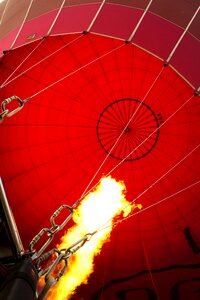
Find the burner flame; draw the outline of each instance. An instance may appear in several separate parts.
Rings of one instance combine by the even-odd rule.
[[[110,176],[105,178],[102,178],[98,186],[82,200],[75,212],[73,219],[75,223],[61,239],[61,243],[56,247],[60,249],[70,247],[75,242],[84,236],[85,234],[97,231],[90,240],[85,243],[84,246],[71,256],[68,262],[68,267],[66,273],[61,278],[57,285],[50,290],[47,299],[50,300],[64,300],[69,299],[75,292],[76,288],[82,284],[86,284],[90,275],[94,270],[94,259],[100,252],[104,243],[110,238],[111,232],[114,226],[114,222],[121,214],[125,218],[135,207],[141,208],[141,205],[133,204],[129,203],[125,198],[125,193],[126,189],[124,183],[121,181],[118,182]]]

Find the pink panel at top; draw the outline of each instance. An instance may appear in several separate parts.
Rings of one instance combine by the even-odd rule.
[[[126,40],[128,39],[133,31],[139,20],[143,12],[144,11],[136,9],[129,7],[111,4],[105,4],[102,9],[97,18],[91,30],[93,32],[95,32],[112,36],[122,38]]]
[[[182,29],[167,21],[157,16],[150,13],[147,13],[140,25],[132,41],[142,47],[157,55],[165,60],[168,56],[172,50],[182,33]]]
[[[179,45],[171,59],[170,63],[190,82],[197,88],[200,86],[200,42],[188,33],[187,33]]]
[[[81,32],[87,30],[88,27],[92,21],[98,9],[100,4],[93,4],[91,5],[87,5],[75,6],[67,7],[63,8],[63,9],[57,21],[54,26],[53,31],[52,29],[52,34],[66,33],[73,32]]]
[[[11,32],[5,37],[0,40],[0,56],[4,55],[3,54],[3,51],[8,50],[9,50],[15,38],[18,31],[18,29],[16,29]]]
[[[14,45],[14,47],[16,47],[31,41],[32,40],[40,38],[46,35],[57,13],[57,10],[44,15],[38,17],[31,20],[24,24],[18,38],[17,39]],[[31,36],[33,35],[33,37],[31,40]]]

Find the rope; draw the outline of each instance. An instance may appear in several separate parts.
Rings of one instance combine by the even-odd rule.
[[[188,157],[200,146],[200,143],[198,146],[194,148],[186,155],[180,160],[172,167],[160,177],[153,183],[141,193],[135,198],[129,203],[132,204],[148,191],[156,184],[162,179],[166,176],[173,170]],[[122,210],[126,208],[129,205],[126,205],[126,206],[122,208]],[[110,221],[109,219],[106,223]]]
[[[135,35],[137,30],[138,30],[139,27],[144,18],[148,11],[151,4],[152,4],[153,0],[150,0],[141,17],[133,31],[128,40],[129,41],[131,41]]]
[[[178,40],[176,44],[169,55],[166,61],[166,63],[170,63],[169,62],[174,54],[176,50],[181,42],[183,38],[187,32],[193,21],[198,13],[200,9],[200,6],[199,6],[191,19],[188,24],[184,31]]]
[[[146,138],[134,149],[115,166],[114,168],[110,170],[111,171],[104,176],[107,176],[109,175],[120,165],[131,155],[142,145],[158,130],[168,121],[182,108],[195,96],[193,95],[185,102],[173,113],[159,126]]]
[[[56,15],[56,16],[53,21],[47,33],[47,36],[50,35],[51,32],[60,14],[63,8],[66,1],[67,0],[64,0],[61,5],[59,9],[57,14]]]
[[[166,172],[155,181],[147,188],[135,198],[129,203],[132,204],[136,202],[136,200],[137,200],[149,190],[155,185],[162,179],[166,176],[179,165],[195,151],[199,148],[200,144],[198,145],[194,148],[180,160],[174,165]],[[105,222],[103,226],[108,223],[111,219],[109,219],[109,220]],[[122,209],[123,210],[129,205],[125,205]]]
[[[164,65],[158,74],[148,90],[145,95],[143,99],[138,106],[123,129],[122,131],[113,145],[107,154],[105,158],[100,165],[92,178],[89,183],[86,187],[82,194],[80,198],[82,199],[87,192],[88,189],[98,174],[114,149],[121,138],[126,130],[129,124],[130,124],[134,117],[137,112],[141,106],[144,102],[146,98],[147,97],[162,73],[164,69]],[[136,150],[137,149],[133,150],[136,151]],[[157,129],[156,130],[157,132]]]
[[[117,164],[106,174],[103,176],[105,177],[109,176],[112,172],[120,166],[129,156],[133,153],[142,145],[158,130],[168,121],[182,108],[195,96],[193,94],[192,96],[187,99],[189,100],[187,100],[173,113],[157,128],[146,138],[136,147],[123,159]],[[98,185],[99,181],[95,184],[95,185],[90,188],[85,194],[83,193],[79,199],[74,203],[76,203],[78,204],[81,200],[82,199],[91,191]]]
[[[25,16],[21,25],[18,31],[12,44],[10,48],[11,49],[12,49],[16,41],[19,36],[19,34],[20,34],[23,27],[26,21],[28,15],[30,11],[32,4],[34,0],[31,0]]]
[[[69,73],[58,80],[56,81],[44,88],[39,91],[31,96],[30,95],[30,99],[31,99],[37,96],[50,88],[64,80],[70,76],[76,74],[76,73],[90,65],[99,60],[99,59],[104,57],[123,47],[126,44],[123,44],[111,50],[97,58],[84,65],[79,68],[75,70],[70,73]]]
[[[24,63],[37,49],[41,45],[44,40],[45,39],[42,39],[39,44],[36,45],[36,46],[25,58],[13,71],[7,78],[3,83],[1,86],[1,88],[8,84],[15,79],[20,76],[21,76],[21,73],[18,75],[13,79],[8,82],[8,81],[15,73]]]
[[[158,300],[161,298],[159,298],[157,289],[153,276],[153,274],[152,274],[150,265],[149,260],[146,249],[144,244],[143,237],[142,238],[142,245],[145,258],[147,266],[150,276],[152,282],[153,288],[157,296],[157,298]]]
[[[19,74],[15,77],[9,81],[8,80],[8,83],[6,79],[6,83],[1,85],[1,89],[2,88],[18,78],[38,65],[52,56],[62,50],[67,47],[74,42],[82,37],[82,35],[81,35],[77,37],[68,43],[56,50],[52,53],[46,56],[42,59],[24,71]]]
[[[106,0],[103,0],[99,8],[92,21],[87,30],[87,32],[89,32],[94,24],[96,20],[104,5]]]
[[[1,26],[4,16],[8,6],[8,4],[10,0],[7,0],[5,7],[0,20],[0,26]]]
[[[176,192],[172,193],[174,194],[169,195],[146,207],[141,210],[136,212],[113,223],[114,227],[115,226],[137,215],[143,213],[148,210],[155,206],[156,206],[180,194],[197,185],[200,184],[200,180],[199,180],[181,189]],[[104,230],[109,227],[108,226],[108,224],[107,226],[99,228],[98,231]],[[131,203],[135,202],[134,199]],[[108,221],[104,224],[105,225]]]

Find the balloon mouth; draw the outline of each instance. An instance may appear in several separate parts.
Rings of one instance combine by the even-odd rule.
[[[97,137],[101,146],[108,155],[118,160],[128,161],[132,161],[140,159],[150,153],[157,143],[159,134],[159,121],[157,116],[151,108],[142,101],[130,98],[123,98],[115,101],[108,105],[101,113],[97,123]]]

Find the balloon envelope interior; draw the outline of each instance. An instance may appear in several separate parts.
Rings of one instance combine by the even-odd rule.
[[[190,84],[170,65],[164,65],[163,60],[134,43],[128,43],[113,36],[107,36],[98,32],[60,34],[46,37],[18,47],[6,53],[1,59],[0,81],[2,86],[1,93],[1,101],[13,95],[27,100],[22,110],[0,124],[1,145],[0,150],[0,171],[5,187],[25,248],[27,248],[34,235],[42,228],[50,226],[49,219],[54,211],[62,204],[72,205],[97,184],[101,177],[110,174],[117,180],[123,180],[127,188],[126,195],[127,200],[143,204],[143,210],[114,229],[110,241],[105,245],[101,254],[96,260],[96,268],[88,284],[79,293],[91,299],[99,299],[100,295],[105,299],[131,299],[135,294],[144,299],[141,292],[144,286],[151,286],[154,282],[160,294],[181,277],[180,271],[169,271],[167,282],[156,274],[153,279],[146,270],[161,270],[170,266],[198,263],[198,257],[185,235],[184,230],[189,228],[198,251],[199,235],[199,187],[197,183],[199,179],[199,97],[194,95],[194,87]],[[13,110],[18,103],[11,103],[8,109]],[[199,271],[191,270],[192,275]],[[141,276],[134,276],[142,271]],[[97,20],[96,27],[101,25]],[[54,245],[58,242],[55,238]]]

